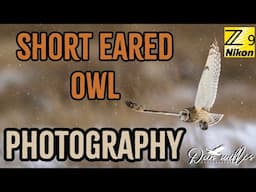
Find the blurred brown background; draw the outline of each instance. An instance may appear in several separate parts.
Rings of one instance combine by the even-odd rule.
[[[133,100],[148,107],[158,109],[178,111],[193,104],[199,79],[208,54],[210,44],[216,37],[223,55],[223,27],[236,25],[219,25],[149,24],[125,24],[65,25],[61,24],[43,25],[15,25],[0,25],[0,113],[0,128],[15,127],[79,127],[83,128],[98,127],[109,127],[118,128],[127,127],[131,128],[138,127],[171,127],[175,128],[183,126],[188,129],[181,147],[180,162],[149,162],[145,154],[144,161],[135,163],[123,162],[87,162],[86,160],[79,162],[68,161],[64,162],[21,162],[17,160],[10,162],[6,162],[0,157],[0,167],[147,167],[195,167],[188,164],[187,150],[193,147],[212,148],[222,143],[225,148],[223,152],[227,154],[234,151],[238,146],[245,145],[249,153],[256,153],[256,123],[255,119],[256,111],[256,93],[255,89],[256,81],[256,59],[222,59],[222,70],[217,98],[212,111],[226,114],[221,122],[205,131],[200,130],[196,124],[187,124],[174,117],[166,117],[135,113],[126,107],[125,100]],[[172,33],[174,38],[174,56],[171,61],[161,62],[124,62],[120,61],[112,62],[98,62],[98,43],[97,34],[101,31],[136,31],[140,32],[149,31],[168,31]],[[60,61],[56,62],[22,62],[17,60],[15,53],[17,48],[16,41],[16,34],[21,31],[45,31],[49,32],[56,31],[62,32],[67,31],[94,31],[94,37],[90,45],[90,61],[77,63]],[[76,70],[115,70],[117,90],[122,93],[122,99],[118,101],[76,101],[71,99],[69,93],[69,75]],[[237,167],[229,164],[202,164],[198,167]],[[256,167],[256,160],[241,164],[240,167]],[[0,143],[4,143],[1,130]],[[0,144],[0,155],[3,156],[3,150]]]

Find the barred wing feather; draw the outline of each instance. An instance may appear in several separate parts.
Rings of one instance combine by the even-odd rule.
[[[220,73],[221,69],[221,58],[219,48],[216,40],[211,44],[210,48],[206,63],[199,83],[195,101],[195,107],[200,109],[202,108],[208,111],[211,109],[214,103],[216,98],[219,80]]]

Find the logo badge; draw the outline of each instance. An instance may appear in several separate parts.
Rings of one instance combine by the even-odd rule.
[[[224,27],[224,57],[227,58],[255,58],[255,27]]]
[[[244,162],[248,161],[252,161],[256,158],[256,154],[251,153],[247,152],[247,148],[245,146],[241,146],[234,150],[233,152],[229,153],[224,153],[224,145],[219,145],[211,149],[205,147],[204,149],[196,147],[194,147],[190,148],[188,152],[189,164],[195,164],[193,165],[200,164],[214,163],[221,164],[229,164],[237,166]]]

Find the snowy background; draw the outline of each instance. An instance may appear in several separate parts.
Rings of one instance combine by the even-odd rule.
[[[195,167],[188,164],[187,152],[191,147],[210,148],[223,144],[225,148],[223,153],[227,154],[232,152],[241,145],[246,145],[248,153],[256,153],[256,90],[256,59],[222,59],[222,69],[217,99],[212,111],[225,114],[221,122],[205,131],[200,130],[196,124],[186,124],[173,117],[144,114],[135,113],[126,107],[125,100],[133,100],[140,104],[157,109],[177,111],[193,105],[197,87],[203,67],[205,63],[209,47],[215,37],[218,42],[223,53],[223,27],[229,25],[170,25],[166,24],[156,25],[152,24],[148,25],[129,24],[123,25],[41,25],[0,25],[0,110],[1,114],[0,119],[0,158],[0,167],[163,167],[167,168],[178,167]],[[3,161],[2,137],[3,129],[9,127],[79,127],[83,128],[98,127],[110,127],[117,128],[128,127],[132,128],[137,127],[169,127],[176,128],[184,126],[187,130],[181,149],[180,162],[149,162],[145,156],[144,161],[135,163],[123,162],[87,162],[86,160],[79,162],[68,161],[64,162],[21,162],[17,160],[10,162]],[[16,41],[16,34],[21,31],[93,31],[95,37],[91,45],[91,56],[90,61],[77,63],[73,62],[21,62],[16,59],[15,52],[17,48]],[[99,31],[170,31],[174,37],[174,56],[171,61],[163,62],[98,62],[98,41],[96,37]],[[116,70],[117,89],[122,95],[122,99],[118,101],[73,101],[69,95],[69,75],[76,70]],[[201,164],[196,167],[237,167],[230,164]],[[256,167],[256,158],[252,161],[243,163],[239,167]]]

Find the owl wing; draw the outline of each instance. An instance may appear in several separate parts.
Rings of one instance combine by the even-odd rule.
[[[203,71],[201,77],[198,87],[198,88],[195,101],[195,107],[198,108],[203,108],[206,110],[210,111],[210,109],[213,105],[215,101],[216,97],[219,79],[219,77],[221,69],[221,58],[219,48],[216,40],[211,44],[210,48],[206,63]]]

